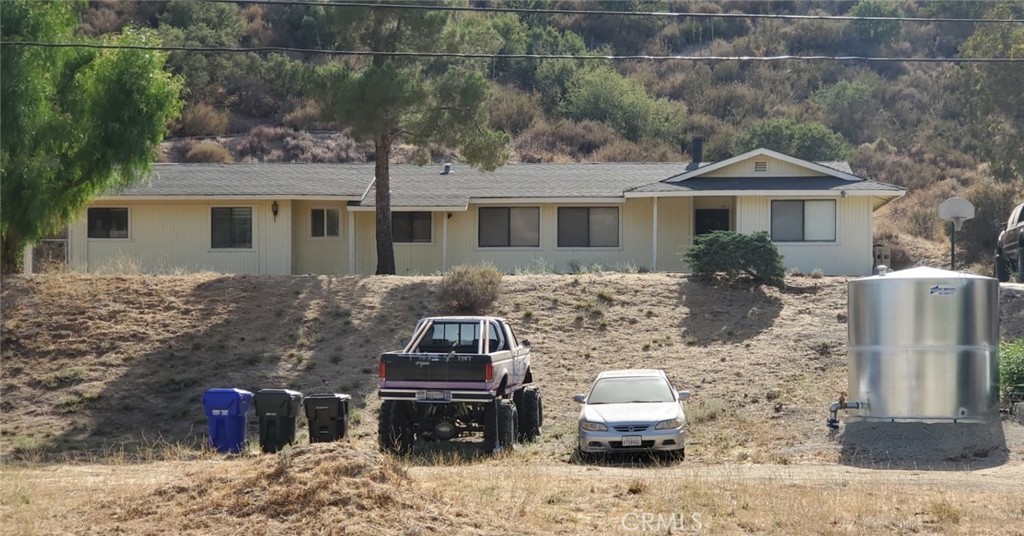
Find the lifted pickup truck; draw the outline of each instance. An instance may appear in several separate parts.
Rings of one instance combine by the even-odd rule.
[[[417,440],[447,440],[482,431],[484,449],[489,452],[512,448],[516,441],[534,441],[540,435],[543,417],[540,391],[532,385],[531,346],[529,340],[520,340],[504,319],[494,317],[466,316],[462,317],[431,317],[420,320],[410,341],[402,351],[382,353],[379,363],[379,396],[383,401],[379,417],[378,439],[381,450],[401,454],[407,452]]]
[[[1016,271],[1018,282],[1024,282],[1024,203],[1016,206],[1005,226],[998,237],[995,256],[995,271],[997,279],[1001,282],[1008,282],[1011,271]]]

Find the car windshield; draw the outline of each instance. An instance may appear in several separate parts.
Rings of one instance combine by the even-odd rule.
[[[664,379],[657,377],[614,377],[599,379],[593,387],[587,399],[587,404],[647,403],[670,402],[675,400],[671,387]]]

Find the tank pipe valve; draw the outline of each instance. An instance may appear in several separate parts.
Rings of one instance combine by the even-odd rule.
[[[860,409],[863,405],[857,401],[846,401],[846,393],[841,391],[838,401],[833,402],[830,406],[830,416],[827,420],[827,425],[830,429],[835,430],[839,428],[839,422],[837,416],[838,409]]]

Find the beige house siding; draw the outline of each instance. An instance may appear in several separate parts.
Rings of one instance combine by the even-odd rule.
[[[97,201],[91,207],[129,208],[129,237],[125,239],[91,239],[87,237],[87,213],[83,212],[69,228],[70,268],[77,271],[100,271],[112,269],[118,261],[125,260],[136,263],[143,272],[154,273],[207,270],[226,273],[265,274],[288,274],[291,270],[291,207],[289,201],[279,201],[279,213],[275,222],[270,209],[271,201],[255,200],[181,201]],[[253,207],[252,249],[242,250],[210,249],[212,207]]]
[[[442,271],[442,221],[443,213],[432,213],[431,243],[394,243],[396,275],[428,275]],[[377,264],[375,211],[358,211],[353,213],[355,224],[355,266],[357,274],[375,274]]]
[[[825,243],[776,243],[778,250],[784,257],[784,263],[787,269],[797,269],[804,273],[819,269],[826,275],[869,275],[872,270],[872,206],[870,197],[833,198],[836,202],[836,241]],[[816,199],[812,197],[793,196],[789,197],[738,197],[738,211],[737,232],[747,234],[757,231],[771,232],[771,201],[787,199]]]
[[[645,268],[652,268],[652,249],[653,199],[631,199],[623,203],[599,203],[489,204],[483,206],[508,207],[540,207],[540,247],[478,248],[478,209],[481,205],[471,205],[467,211],[454,213],[448,221],[448,266],[471,264],[487,261],[506,272],[536,269],[543,265],[550,269],[561,272],[569,271],[573,262],[582,265],[600,264],[604,268],[624,267],[629,263]],[[557,248],[557,217],[559,207],[619,207],[619,247],[569,248]]]
[[[347,274],[349,269],[348,256],[348,216],[345,203],[337,201],[312,202],[308,201],[294,201],[292,221],[292,242],[293,254],[291,270],[293,274]],[[312,209],[337,209],[340,216],[338,237],[313,237],[311,230],[311,213]]]
[[[821,172],[775,158],[767,156],[755,156],[706,173],[701,176],[712,177],[808,177],[823,176]],[[766,162],[766,171],[755,171],[755,162]]]
[[[692,245],[693,223],[693,197],[671,197],[657,200],[658,206],[658,259],[657,270],[678,272],[689,271],[689,267],[682,259],[682,253]]]

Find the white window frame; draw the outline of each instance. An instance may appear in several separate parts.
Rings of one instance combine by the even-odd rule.
[[[599,251],[619,251],[623,250],[623,245],[622,235],[623,225],[621,205],[595,204],[589,204],[585,205],[560,205],[555,207],[555,250],[576,250]],[[558,242],[558,232],[560,227],[559,212],[563,208],[583,208],[587,209],[602,208],[611,208],[617,210],[617,245],[613,246],[560,246]]]
[[[97,206],[95,207],[88,207],[86,211],[86,238],[90,241],[117,241],[121,242],[133,240],[132,225],[132,208],[123,206]],[[89,234],[90,228],[89,223],[89,211],[95,209],[103,210],[118,209],[125,209],[127,216],[127,234],[123,237],[90,237]]]
[[[542,249],[544,239],[543,210],[539,205],[487,205],[476,207],[476,250],[511,251],[536,251]],[[481,246],[480,243],[481,222],[480,209],[513,209],[515,208],[531,208],[537,210],[538,226],[538,242],[536,246]]]
[[[224,205],[211,205],[207,211],[208,219],[208,225],[207,225],[209,241],[209,252],[221,253],[244,252],[251,252],[256,251],[258,222],[258,210],[256,206],[252,205],[238,205],[226,204]],[[213,218],[212,214],[214,209],[223,209],[226,208],[249,208],[251,211],[251,223],[250,236],[251,246],[248,248],[222,248],[214,247],[212,238],[213,228]]]
[[[838,202],[834,199],[794,198],[791,199],[782,198],[778,199],[771,199],[769,202],[769,208],[768,229],[770,238],[773,243],[788,245],[807,244],[837,244],[839,235],[838,216]],[[801,202],[803,211],[802,218],[803,226],[800,240],[779,240],[775,238],[774,223],[775,202]],[[833,235],[831,239],[811,240],[806,240],[807,224],[807,202],[824,202],[832,204],[832,225]]]
[[[344,224],[341,217],[342,213],[341,209],[337,207],[320,206],[310,207],[309,213],[310,215],[309,224],[310,222],[309,238],[312,240],[340,240],[343,235],[344,229]],[[338,235],[327,235],[327,221],[326,212],[334,210],[338,213]],[[324,211],[324,221],[323,236],[315,236],[313,233],[313,212],[319,210]]]

